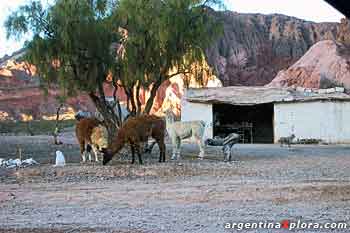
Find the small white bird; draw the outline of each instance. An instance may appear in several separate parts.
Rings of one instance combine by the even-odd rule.
[[[66,162],[65,164],[65,158],[62,152],[60,151],[56,151],[56,161],[55,166],[65,166]]]

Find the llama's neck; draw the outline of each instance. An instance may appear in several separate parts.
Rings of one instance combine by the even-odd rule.
[[[166,129],[169,134],[171,133],[173,128],[173,124],[175,123],[175,118],[173,114],[169,113],[167,113],[166,116]]]
[[[170,113],[169,112],[166,116],[166,123],[170,125],[171,124],[175,122],[175,117]]]
[[[118,133],[115,139],[112,143],[110,147],[112,153],[115,154],[117,153],[124,147],[125,143],[125,136],[122,132],[118,132]]]

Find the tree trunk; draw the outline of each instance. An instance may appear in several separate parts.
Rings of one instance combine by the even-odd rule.
[[[130,98],[128,94],[126,94],[127,98],[127,109],[130,114],[132,110],[131,107]]]
[[[59,128],[59,121],[60,111],[63,106],[63,104],[60,104],[57,109],[56,113],[56,117],[55,128],[53,134],[54,140],[54,144],[57,145],[61,144],[61,143],[58,139],[60,129]]]
[[[118,121],[117,124],[119,127],[122,125],[123,118],[122,116],[120,103],[118,98],[117,95],[118,86],[117,85],[113,85],[114,87],[113,97],[114,101],[113,110],[116,106],[117,108],[117,116],[118,114],[117,121]]]
[[[130,113],[131,116],[135,116],[136,114],[136,110],[137,110],[135,102],[135,97],[133,91],[133,85],[132,88],[127,88],[125,87],[124,89],[128,99],[128,105],[129,105],[128,109]],[[129,108],[131,104],[131,109],[129,109]]]
[[[136,115],[140,115],[142,106],[140,99],[140,89],[141,87],[140,80],[137,84],[136,89],[136,93],[135,97],[136,97],[137,108]]]
[[[149,114],[153,106],[154,100],[155,96],[156,98],[157,91],[161,85],[162,83],[162,81],[163,79],[161,75],[153,85],[151,90],[149,99],[147,101],[145,108],[143,112],[147,114]]]
[[[111,107],[110,108],[105,100],[106,99],[102,99],[97,96],[93,93],[89,93],[89,96],[96,107],[97,109],[103,117],[104,120],[103,123],[107,129],[109,137],[108,136],[109,142],[110,143],[111,143],[118,129],[118,121],[119,121],[118,117],[115,113]]]

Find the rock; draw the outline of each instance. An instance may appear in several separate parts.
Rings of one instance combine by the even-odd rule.
[[[44,118],[45,119],[55,119],[57,108],[59,105],[57,97],[60,93],[59,89],[49,88],[46,96],[40,86],[40,80],[37,74],[36,67],[22,60],[25,51],[23,49],[10,56],[6,56],[0,60],[0,120],[22,120],[31,119],[36,120]],[[61,117],[68,119],[74,119],[74,113],[80,109],[87,111],[94,111],[95,107],[87,95],[79,95],[79,97],[69,98],[66,103],[65,107],[61,109]]]
[[[23,166],[34,165],[40,164],[32,158],[28,158],[30,159],[23,160],[22,163]]]
[[[309,49],[307,53],[288,69],[280,71],[276,77],[266,86],[273,87],[283,87],[296,86],[308,88],[321,88],[326,89],[325,92],[328,93],[339,91],[344,91],[341,86],[348,90],[350,89],[350,51],[340,43],[332,40],[325,40],[317,43]]]
[[[327,93],[327,89],[319,89],[318,92],[320,94],[326,94]]]
[[[335,87],[335,91],[338,92],[344,93],[345,89],[346,88],[340,87]]]
[[[26,167],[31,165],[35,165],[40,164],[33,159],[31,157],[30,159],[22,160],[22,161],[19,159],[7,159],[9,160],[0,159],[0,167],[11,168],[22,167]]]
[[[326,93],[335,93],[336,89],[335,91],[335,88],[327,88],[326,91]]]
[[[260,14],[242,14],[235,12],[226,11],[219,13],[215,13],[216,17],[223,20],[224,24],[224,35],[215,42],[206,52],[208,58],[208,62],[218,74],[217,76],[223,81],[224,86],[237,85],[263,85],[267,84],[277,75],[278,71],[287,68],[300,58],[311,46],[319,41],[327,39],[336,39],[339,23],[315,23],[288,16],[277,14],[266,15]]]

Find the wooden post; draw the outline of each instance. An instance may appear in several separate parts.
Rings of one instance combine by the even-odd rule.
[[[22,162],[22,150],[20,146],[18,149],[19,157],[19,158]]]

